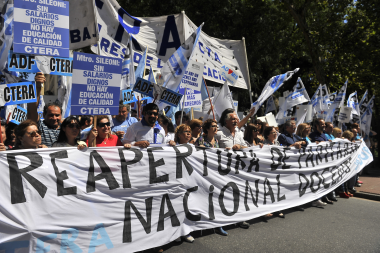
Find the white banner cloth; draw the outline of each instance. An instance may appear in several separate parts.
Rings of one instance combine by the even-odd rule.
[[[301,205],[322,197],[355,175],[373,159],[371,153],[364,143],[356,143],[340,140],[300,149],[266,145],[262,148],[246,149],[242,152],[228,152],[222,149],[201,149],[197,151],[195,147],[187,144],[174,147],[151,147],[147,149],[91,148],[79,152],[76,148],[57,148],[0,152],[0,161],[2,172],[0,179],[0,251],[11,252],[99,252],[134,252],[166,244],[191,231],[223,226],[255,218],[270,213]]]

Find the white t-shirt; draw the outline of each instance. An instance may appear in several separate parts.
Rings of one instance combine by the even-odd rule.
[[[222,148],[227,148],[227,147],[231,148],[236,144],[238,144],[242,146],[246,146],[246,143],[244,139],[244,134],[237,128],[235,128],[235,133],[233,137],[232,135],[229,129],[228,129],[224,126],[225,127],[221,127],[215,136],[219,143],[219,147]]]

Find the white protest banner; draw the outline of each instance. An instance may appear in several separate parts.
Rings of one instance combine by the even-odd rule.
[[[238,79],[238,77],[237,73],[234,72],[232,68],[228,67],[227,65],[223,65],[220,69],[220,75],[230,83],[230,85],[235,85]]]
[[[179,93],[184,94],[185,90],[186,90],[186,95],[185,94],[182,99],[183,100],[184,98],[185,100],[183,108],[200,107],[202,106],[202,99],[201,92],[193,90],[194,89],[188,88],[181,88],[183,87],[182,84],[180,90],[179,88]],[[186,99],[185,99],[185,95],[186,97]],[[182,106],[182,101],[181,104]]]
[[[246,149],[234,152],[221,149],[198,149],[188,144],[172,147],[155,145],[146,149],[102,148],[89,148],[81,152],[75,148],[57,148],[0,152],[0,165],[2,169],[0,180],[1,209],[0,218],[0,251],[13,252],[43,252],[49,250],[53,252],[135,252],[166,244],[192,231],[229,225],[310,202],[327,194],[354,176],[373,160],[371,153],[364,143],[354,143],[340,139],[329,143],[313,144],[301,149],[265,145],[261,148]]]
[[[38,3],[34,1],[15,1],[14,6],[14,36],[13,49],[14,53],[44,55],[64,57],[70,57],[69,48],[69,2],[60,0],[55,0],[53,1],[38,1]]]
[[[276,120],[273,114],[271,113],[267,114],[266,114],[265,118],[269,126],[277,127],[278,125]]]
[[[5,106],[19,104],[36,102],[37,101],[36,96],[36,87],[34,82],[20,82],[22,83],[18,83],[6,84],[0,85],[0,106]]]
[[[312,121],[313,119],[313,114],[312,105],[297,105],[296,108],[296,117],[299,119],[303,116],[305,111],[307,111],[307,114],[305,119],[304,122],[308,123]]]
[[[13,110],[12,114],[11,115],[9,123],[10,122],[19,125],[19,124],[27,119],[27,110],[22,107],[17,105]]]
[[[121,59],[99,56],[91,54],[80,53],[74,52],[73,69],[73,78],[71,102],[71,115],[117,115],[119,106],[120,88],[121,81],[122,63]]]
[[[221,117],[222,114],[225,109],[234,108],[233,103],[232,96],[231,98],[231,93],[228,86],[228,82],[226,81],[220,90],[218,94],[215,95],[212,103],[215,111],[218,116]]]
[[[46,56],[41,55],[19,54],[13,53],[13,51],[9,51],[8,60],[8,71],[16,71],[34,73],[41,72],[45,74],[56,75],[72,76],[72,58],[62,58]]]
[[[349,122],[351,119],[352,108],[350,107],[343,106],[340,108],[340,112],[338,117],[338,121],[344,123],[349,123]]]
[[[312,111],[313,115],[320,113],[322,110],[323,112],[322,98],[321,93],[322,95],[322,87],[323,86],[319,85],[316,91],[311,99],[309,103],[309,105],[312,105]]]
[[[95,9],[94,3],[98,1],[78,0],[69,0],[70,4],[69,8],[70,14],[69,20],[70,36],[70,50],[78,49],[96,44],[98,40],[98,35],[96,27],[95,14],[94,15]]]
[[[273,77],[268,81],[263,89],[263,90],[256,102],[254,102],[251,106],[251,108],[255,107],[255,114],[256,114],[260,106],[264,103],[266,99],[279,89],[283,84],[286,81],[290,79],[293,75],[295,73],[300,69],[298,68],[293,71],[289,71],[284,74],[278,75]]]

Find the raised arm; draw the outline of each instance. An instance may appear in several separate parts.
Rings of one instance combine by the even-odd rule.
[[[36,87],[36,95],[37,101],[34,103],[28,103],[27,106],[27,119],[30,119],[37,123],[38,120],[38,115],[37,110],[40,99],[41,89],[41,85],[46,82],[46,80],[44,75],[42,72],[38,72],[35,77]]]
[[[254,115],[255,109],[256,108],[252,108],[246,117],[243,118],[237,125],[237,126],[239,129],[245,125],[248,121],[248,119]]]

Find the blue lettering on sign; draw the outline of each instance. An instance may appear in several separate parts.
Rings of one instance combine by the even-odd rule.
[[[60,253],[66,253],[68,248],[73,252],[75,253],[79,253],[83,252],[78,245],[74,243],[74,242],[78,236],[78,230],[74,228],[69,228],[71,229],[64,230],[62,233],[61,244]],[[69,239],[69,235],[71,235],[70,237]]]
[[[16,251],[16,249],[25,248],[29,247],[29,241],[11,241],[13,242],[9,242],[1,243],[0,246],[0,251],[5,251],[5,253],[15,253]]]
[[[148,55],[147,58],[146,62],[146,66],[151,66],[150,63],[151,59],[152,61],[153,59],[154,58]]]
[[[163,68],[163,66],[161,64],[161,59],[158,59],[157,68]]]
[[[176,24],[174,15],[169,15],[165,24],[165,26],[161,42],[160,50],[159,51],[159,55],[164,56],[166,55],[166,52],[168,48],[173,48],[177,49],[181,46],[181,42],[179,36]],[[170,42],[169,43],[170,33],[172,36],[172,41]]]
[[[217,72],[214,68],[213,71],[213,77],[217,79],[219,78],[216,76],[215,77],[215,73],[217,73]]]
[[[206,48],[208,52],[208,56],[210,57],[211,55],[210,56],[211,49],[207,47]]]
[[[215,61],[221,62],[219,58],[217,53],[215,51]]]
[[[136,52],[134,54],[133,60],[134,58],[134,62],[138,64],[140,61],[142,57],[142,55]]]
[[[44,242],[57,238],[57,234],[53,233],[49,235],[43,237],[37,238],[36,247],[36,253],[45,253],[50,251],[50,246],[44,246]]]
[[[209,67],[208,70],[208,76],[213,77],[211,71]]]
[[[202,49],[203,43],[199,42],[198,41],[199,47],[199,49],[202,54],[204,54],[204,51]]]
[[[113,248],[113,245],[102,223],[96,225],[94,231],[93,231],[89,247],[89,251],[87,252],[91,253],[95,252],[97,246],[104,244],[106,245],[107,249]],[[100,234],[101,238],[97,239],[99,234]]]

